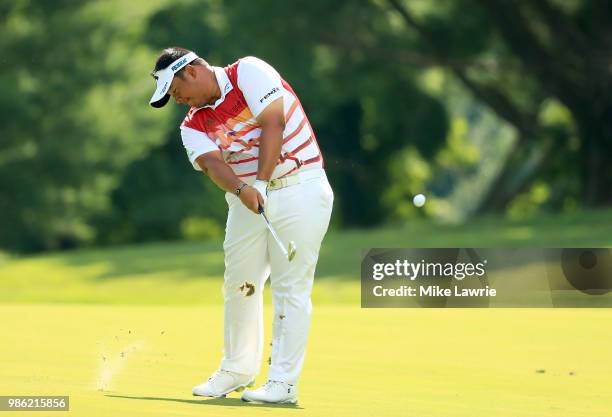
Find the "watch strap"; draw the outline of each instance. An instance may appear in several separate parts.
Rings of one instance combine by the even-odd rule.
[[[236,196],[239,196],[243,188],[247,186],[247,184],[246,183],[242,183],[240,186],[235,189],[235,192]]]

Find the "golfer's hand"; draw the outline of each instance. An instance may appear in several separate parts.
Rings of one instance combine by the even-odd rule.
[[[260,214],[258,209],[261,204],[262,208],[264,205],[264,199],[258,191],[254,188],[250,186],[244,187],[239,196],[242,203],[250,210],[256,214]]]

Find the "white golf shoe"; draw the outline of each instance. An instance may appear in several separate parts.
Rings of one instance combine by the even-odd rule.
[[[283,382],[270,380],[258,389],[245,391],[241,397],[243,401],[252,402],[261,402],[285,404],[289,403],[292,404],[297,404],[297,386]]]
[[[194,396],[213,397],[224,397],[229,393],[235,391],[241,391],[246,387],[252,386],[254,382],[254,378],[250,376],[220,369],[216,371],[209,377],[207,381],[194,387],[192,391]]]

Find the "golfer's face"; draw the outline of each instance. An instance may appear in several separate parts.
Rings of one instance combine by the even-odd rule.
[[[183,77],[175,76],[170,87],[169,94],[174,98],[177,103],[184,104],[190,106],[201,107],[203,99],[202,94],[194,78],[188,74],[184,74]]]

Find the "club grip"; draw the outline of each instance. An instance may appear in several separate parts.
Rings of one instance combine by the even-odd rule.
[[[258,206],[258,211],[261,215],[262,214],[264,213],[264,209],[262,205],[260,203]]]

